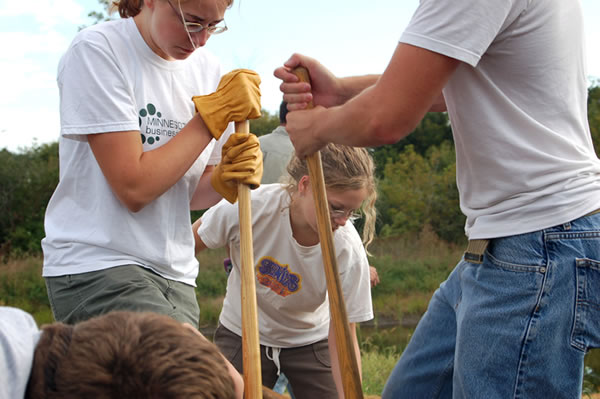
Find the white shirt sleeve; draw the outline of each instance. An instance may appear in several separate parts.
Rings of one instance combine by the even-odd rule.
[[[0,398],[22,398],[24,397],[32,366],[35,348],[41,334],[32,316],[21,310],[9,307],[0,307]]]
[[[348,222],[345,226],[338,231],[340,237],[336,241],[335,245],[341,245],[342,241],[346,244],[338,251],[337,259],[340,276],[340,281],[345,301],[349,323],[355,323],[364,322],[373,318],[373,313],[371,293],[369,266],[367,255],[357,231],[352,224]]]
[[[137,111],[135,106],[134,91],[121,68],[117,65],[113,55],[100,46],[90,40],[94,37],[92,33],[89,41],[80,41],[72,46],[61,61],[58,73],[58,84],[61,89],[61,134],[67,138],[84,139],[82,135],[97,133],[138,130],[139,126]]]
[[[477,65],[479,61],[490,45],[502,31],[506,29],[520,14],[530,1],[526,0],[422,0],[405,31],[399,41],[423,48],[460,60],[473,66]]]
[[[202,222],[197,232],[199,236],[208,248],[222,248],[232,241],[239,241],[239,226],[238,201],[234,204],[230,204],[227,200],[223,199],[204,213],[201,218]]]

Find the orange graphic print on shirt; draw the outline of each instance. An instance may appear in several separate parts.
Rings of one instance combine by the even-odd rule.
[[[277,294],[284,297],[299,291],[301,287],[301,276],[297,274],[290,272],[289,265],[281,265],[273,258],[266,256],[260,259],[256,267],[258,282],[262,285],[268,287]]]

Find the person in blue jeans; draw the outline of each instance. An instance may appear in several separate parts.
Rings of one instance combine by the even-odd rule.
[[[355,146],[375,146],[393,143],[410,134],[428,111],[448,111],[454,136],[460,208],[467,217],[465,231],[470,240],[466,253],[448,278],[433,295],[428,308],[386,384],[382,398],[579,398],[581,393],[585,353],[600,345],[600,215],[593,212],[600,207],[600,163],[594,150],[587,119],[587,83],[581,2],[558,0],[421,0],[383,75],[338,78],[316,60],[297,53],[275,71],[289,109],[286,128],[299,157],[307,156],[329,142]],[[312,83],[299,82],[291,70],[299,65],[308,68]],[[315,109],[305,109],[312,99]]]

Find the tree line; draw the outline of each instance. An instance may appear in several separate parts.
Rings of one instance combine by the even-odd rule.
[[[395,144],[370,149],[376,165],[379,196],[377,203],[378,216],[377,229],[379,237],[389,237],[420,233],[425,227],[431,228],[443,241],[459,243],[465,240],[464,231],[465,218],[460,211],[455,175],[456,170],[454,146],[448,116],[444,113],[429,113],[425,117],[412,134]],[[45,209],[59,179],[58,142],[48,144],[34,145],[15,153],[5,149],[0,151],[0,252],[0,259],[12,256],[41,254],[40,240],[45,236],[43,224]],[[600,145],[600,87],[595,81],[588,90],[588,116],[592,138],[597,152]],[[251,131],[259,136],[271,132],[279,123],[279,115],[263,110],[262,118],[251,121]]]

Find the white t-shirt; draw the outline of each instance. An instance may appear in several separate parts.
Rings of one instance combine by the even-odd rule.
[[[330,317],[325,275],[320,245],[306,247],[298,244],[292,235],[289,213],[290,196],[282,184],[263,185],[252,192],[252,228],[260,343],[266,346],[284,348],[308,345],[328,337]],[[222,201],[204,213],[198,233],[203,242],[210,248],[229,246],[233,268],[228,279],[227,291],[219,321],[234,333],[241,335],[241,311],[240,242],[238,205]],[[352,223],[347,223],[334,232],[334,244],[341,285],[346,305],[349,322],[362,322],[373,318],[368,261],[360,237]]]
[[[19,399],[24,397],[32,367],[34,356],[34,352],[41,334],[33,318],[27,313],[19,309],[8,307],[0,307],[0,399]]]
[[[470,238],[493,238],[534,231],[570,221],[600,207],[600,164],[593,148],[587,120],[587,81],[583,41],[581,1],[549,0],[422,0],[400,41],[436,52],[463,61],[443,90],[453,130],[457,154],[457,178],[462,212],[467,216],[465,231]]]
[[[167,278],[195,286],[198,266],[194,253],[193,235],[190,227],[190,200],[207,165],[219,163],[221,144],[227,139],[231,128],[218,143],[212,141],[185,175],[171,188],[137,213],[130,212],[116,197],[99,167],[87,141],[87,134],[140,130],[144,151],[150,151],[168,143],[192,117],[195,111],[192,96],[213,93],[220,81],[221,71],[217,60],[203,49],[197,49],[187,60],[167,61],[155,54],[144,41],[132,19],[121,19],[87,28],[78,34],[61,60],[58,69],[58,83],[60,94],[61,136],[59,141],[60,163],[60,181],[48,205],[45,222],[46,237],[42,241],[44,256],[43,276],[57,276],[94,271],[127,264],[134,264],[149,268]],[[158,163],[151,168],[162,168]]]

